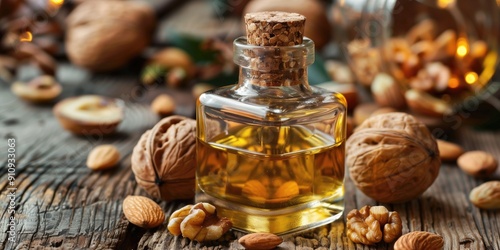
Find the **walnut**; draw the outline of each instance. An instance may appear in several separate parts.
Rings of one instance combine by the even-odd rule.
[[[86,1],[77,6],[73,12],[67,17],[67,33],[65,43],[68,55],[72,63],[84,68],[95,71],[107,71],[119,68],[141,52],[149,43],[151,34],[155,24],[155,20],[154,11],[147,5],[131,1]]]
[[[441,163],[436,141],[425,125],[412,116],[404,113],[387,113],[370,117],[361,124],[347,141],[346,156],[351,178],[357,187],[368,196],[380,202],[393,203],[404,202],[415,198],[424,192],[434,181],[437,177]]]
[[[227,218],[223,217],[219,218],[216,213],[216,208],[212,205],[208,203],[198,203],[191,207],[188,215],[184,218],[180,224],[180,229],[182,236],[200,242],[205,241],[216,240],[223,236],[232,226],[232,222]],[[185,210],[180,212],[180,214],[184,214]],[[170,228],[170,221],[169,226]]]
[[[193,206],[194,205],[187,205],[173,212],[170,217],[169,220],[167,228],[168,228],[169,232],[176,236],[181,235],[181,231],[180,226],[183,220],[188,216],[190,211]]]
[[[196,121],[192,119],[181,116],[171,116],[161,120],[152,129],[145,132],[141,137],[134,149],[131,159],[132,167],[137,183],[145,189],[151,196],[169,201],[176,199],[188,199],[194,197],[195,183],[196,151]]]
[[[402,224],[401,219],[398,213],[394,211],[390,212],[383,206],[364,206],[359,210],[353,209],[347,216],[347,235],[353,242],[367,245],[371,245],[383,241],[387,243],[394,242],[402,233]]]

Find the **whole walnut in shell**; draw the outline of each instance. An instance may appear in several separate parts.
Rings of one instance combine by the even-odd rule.
[[[71,62],[81,67],[94,71],[107,71],[119,68],[125,64],[132,58],[140,53],[149,43],[150,39],[155,23],[155,16],[153,10],[148,5],[130,1],[87,1],[80,4],[67,18],[67,33],[65,41],[66,49]]]
[[[387,113],[373,116],[363,122],[350,137],[347,141],[346,156],[351,178],[355,184],[363,193],[379,202],[396,203],[412,200],[424,192],[434,181],[438,175],[441,163],[436,141],[425,125],[412,116],[404,113]]]
[[[196,149],[196,121],[192,119],[181,116],[170,116],[163,119],[152,128],[144,133],[135,147],[131,158],[131,164],[137,183],[147,191],[151,196],[165,200],[186,199],[194,198],[195,185]]]

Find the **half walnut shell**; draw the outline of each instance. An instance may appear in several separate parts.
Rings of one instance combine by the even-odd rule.
[[[131,160],[133,170],[137,183],[147,191],[151,196],[165,200],[189,199],[194,197],[195,189],[196,145],[196,121],[192,119],[181,116],[171,116],[163,119],[150,130],[146,131],[141,137],[138,143],[134,148]]]
[[[405,202],[417,197],[430,187],[438,175],[441,163],[436,141],[425,125],[417,120],[412,116],[404,113],[388,113],[371,117],[361,124],[347,142],[346,156],[351,178],[359,189],[368,196],[380,202],[393,203]]]

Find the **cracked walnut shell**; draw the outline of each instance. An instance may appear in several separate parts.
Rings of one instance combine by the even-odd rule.
[[[394,242],[402,233],[402,222],[398,213],[394,211],[390,212],[383,206],[365,206],[358,210],[354,209],[347,214],[347,236],[355,243],[359,243],[367,245],[371,245],[383,241],[387,243]]]
[[[373,116],[363,122],[356,130],[347,141],[346,156],[351,178],[357,187],[368,196],[380,202],[391,203],[397,203],[412,200],[424,192],[434,181],[438,175],[441,163],[436,141],[425,125],[412,116],[404,113],[389,113]]]
[[[179,116],[171,116],[161,120],[152,129],[145,132],[141,137],[134,149],[131,159],[132,167],[137,183],[147,191],[151,196],[165,200],[186,199],[194,198],[195,183],[196,139],[196,121],[187,117]]]

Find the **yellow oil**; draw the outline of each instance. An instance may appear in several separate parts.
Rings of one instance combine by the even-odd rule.
[[[270,232],[279,234],[292,232],[325,224],[338,219],[342,214],[344,207],[343,203],[344,191],[344,162],[345,148],[343,140],[310,126],[270,127],[238,125],[231,128],[207,142],[200,139],[197,142],[197,201],[205,201],[216,205],[220,216],[231,218],[234,228],[251,232]]]

